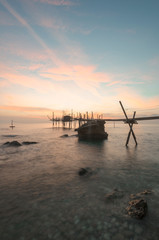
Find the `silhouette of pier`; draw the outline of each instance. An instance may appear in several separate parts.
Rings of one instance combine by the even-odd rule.
[[[103,117],[103,115],[101,115],[97,114],[97,118],[94,118],[93,112],[92,111],[90,115],[88,112],[87,112],[83,114],[81,113],[80,112],[75,115],[73,112],[70,114],[66,114],[63,112],[64,113],[62,117],[56,117],[54,113],[53,111],[52,116],[52,117],[47,116],[52,123],[52,127],[60,127],[60,126],[64,128],[70,128],[68,129],[79,127],[83,124],[89,121],[97,120],[98,119],[102,119]]]
[[[52,121],[52,127],[58,127],[69,128],[69,129],[73,128],[80,127],[82,124],[87,123],[90,121],[105,121],[105,123],[108,122],[114,122],[114,128],[115,126],[115,122],[121,122],[121,121],[129,125],[130,129],[127,138],[126,143],[125,145],[127,146],[129,142],[130,136],[132,135],[136,145],[138,144],[137,141],[135,134],[133,130],[133,126],[134,124],[138,124],[138,121],[149,120],[155,120],[159,119],[159,116],[139,117],[136,118],[136,110],[133,114],[133,116],[132,118],[128,118],[128,117],[121,101],[119,101],[121,107],[124,114],[125,118],[114,119],[110,118],[103,118],[103,114],[97,114],[95,119],[94,117],[94,113],[93,112],[89,113],[87,110],[87,112],[83,114],[79,112],[75,115],[72,110],[71,113],[72,114],[65,114],[65,112],[63,112],[63,114],[62,118],[56,117],[55,116],[53,111],[52,116],[53,117],[49,117],[48,115],[49,120]]]

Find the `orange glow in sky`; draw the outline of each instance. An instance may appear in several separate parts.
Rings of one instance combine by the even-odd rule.
[[[53,111],[60,115],[62,111],[71,112],[72,108],[75,112],[80,112],[93,111],[97,113],[102,113],[106,116],[111,117],[119,117],[122,113],[119,103],[120,99],[125,106],[131,112],[136,109],[138,115],[146,116],[155,114],[159,116],[159,84],[158,80],[159,72],[159,52],[157,40],[159,36],[156,18],[159,20],[159,16],[156,10],[159,4],[152,0],[151,3],[140,4],[136,7],[136,0],[130,3],[121,6],[118,1],[114,4],[104,0],[100,1],[65,0],[61,1],[51,0],[19,0],[14,3],[10,0],[0,0],[0,112],[0,117],[8,116],[44,118]],[[147,13],[150,17],[147,21]],[[151,5],[152,12],[149,10]],[[139,21],[142,17],[143,22]]]

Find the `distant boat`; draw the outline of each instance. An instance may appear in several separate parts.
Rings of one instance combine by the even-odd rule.
[[[78,128],[74,130],[78,132],[78,135],[79,139],[97,140],[107,139],[108,138],[108,134],[109,133],[105,132],[104,127],[105,121],[103,120],[91,120],[93,121],[89,121]]]
[[[10,128],[12,128],[12,130],[15,126],[13,123],[13,119],[11,122]]]

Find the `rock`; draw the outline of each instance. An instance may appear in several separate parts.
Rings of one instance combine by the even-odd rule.
[[[91,168],[87,167],[88,168],[81,168],[78,173],[80,176],[87,175],[93,174],[92,173],[92,172]]]
[[[11,146],[13,146],[18,147],[16,146],[21,146],[21,144],[17,141],[13,141],[11,142],[7,142],[2,145]]]
[[[119,191],[118,189],[114,189],[113,191],[105,195],[105,200],[113,200],[118,198],[122,198],[124,196],[123,191]]]
[[[78,173],[81,177],[82,176],[88,173],[88,172],[85,168],[81,168]]]
[[[37,144],[39,142],[32,142],[26,141],[21,143],[23,144],[24,145]]]
[[[2,145],[9,145],[10,143],[11,142],[6,142]]]
[[[129,202],[129,206],[126,209],[128,213],[128,215],[129,215],[138,219],[142,219],[145,215],[146,217],[147,210],[148,206],[147,208],[147,204],[146,200],[141,198],[142,199],[135,199]]]
[[[68,134],[65,134],[61,136],[63,138],[68,137]]]
[[[140,193],[140,195],[144,195],[151,194],[153,192],[150,190],[144,190],[144,191]]]
[[[150,190],[143,190],[145,191],[135,194],[131,194],[130,197],[132,199],[137,198],[141,198],[142,195],[147,195],[152,193],[152,191]]]

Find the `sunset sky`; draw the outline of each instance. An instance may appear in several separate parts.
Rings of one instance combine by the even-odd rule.
[[[159,0],[124,0],[0,0],[0,118],[17,116],[26,117],[45,117],[53,111],[70,111],[79,112],[92,111],[102,113],[107,117],[113,117],[123,115],[118,101],[121,100],[129,113],[132,115],[132,111],[136,110],[138,116],[159,114]]]

